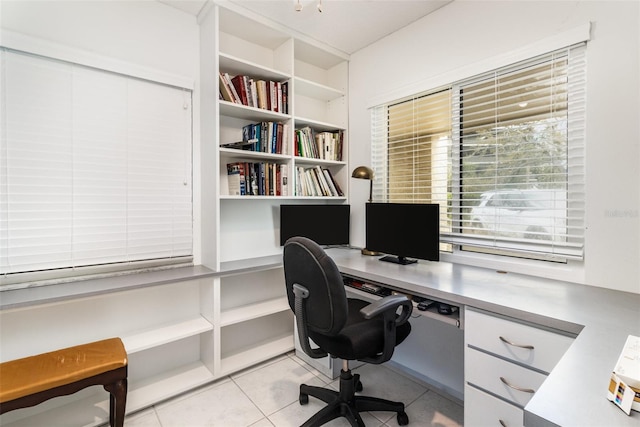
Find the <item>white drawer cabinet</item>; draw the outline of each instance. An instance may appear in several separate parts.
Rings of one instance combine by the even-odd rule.
[[[464,406],[465,418],[465,424],[474,427],[523,427],[523,412],[521,408],[490,395],[474,387],[467,385],[465,387],[465,402]]]
[[[465,354],[465,379],[467,383],[476,385],[523,407],[527,404],[535,392],[546,379],[546,375],[476,350],[467,347]]]
[[[549,373],[553,367],[573,342],[573,338],[502,317],[496,317],[469,308],[466,312],[466,344],[514,361],[540,370]]]
[[[547,375],[566,351],[573,341],[572,337],[516,320],[466,307],[465,315],[465,425],[476,426],[502,426],[510,427],[523,425],[523,409],[545,380]]]

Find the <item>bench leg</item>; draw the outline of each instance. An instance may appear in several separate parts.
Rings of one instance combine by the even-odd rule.
[[[104,385],[104,389],[110,393],[110,427],[123,427],[124,423],[127,389],[127,379],[125,378],[111,384]]]

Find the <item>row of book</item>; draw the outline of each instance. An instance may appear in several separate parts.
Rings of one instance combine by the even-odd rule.
[[[344,134],[343,131],[327,132],[316,132],[309,126],[295,130],[295,156],[319,159],[341,161],[342,157],[343,138]]]
[[[242,128],[242,141],[227,143],[221,145],[220,147],[268,153],[283,154],[288,154],[289,138],[289,124],[280,122],[261,122],[247,125]]]
[[[289,196],[288,165],[269,162],[235,162],[227,164],[228,185],[229,195],[241,195]],[[329,169],[323,169],[318,166],[308,168],[296,167],[296,196],[321,196],[336,197],[345,195],[335,179]]]
[[[281,82],[266,80],[256,80],[245,75],[237,75],[232,77],[227,73],[220,72],[219,75],[220,98],[230,102],[281,113],[288,114],[288,82]]]
[[[267,162],[236,162],[227,164],[227,172],[229,195],[289,196],[288,167],[286,164],[282,164]]]
[[[308,168],[300,167],[296,167],[296,195],[301,196],[343,196],[344,194],[340,187],[333,177],[333,176],[329,169],[323,169],[318,166]]]

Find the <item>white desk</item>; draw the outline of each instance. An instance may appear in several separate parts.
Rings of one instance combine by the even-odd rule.
[[[330,249],[328,252],[343,273],[376,282],[417,295],[429,296],[464,306],[474,307],[575,334],[577,338],[524,409],[526,427],[551,426],[640,426],[640,413],[634,412],[629,417],[606,399],[606,390],[611,372],[628,335],[640,335],[640,295],[615,291],[515,274],[499,274],[492,270],[452,264],[421,261],[417,264],[402,266],[378,261],[376,257],[362,256],[358,250]],[[282,256],[271,256],[249,263],[245,262],[231,263],[218,273],[202,267],[186,268],[146,274],[138,276],[96,280],[85,283],[22,289],[0,293],[0,310],[23,309],[40,304],[73,300],[128,290],[165,285],[184,280],[199,280],[231,274],[256,273],[281,268]]]
[[[367,257],[354,250],[331,249],[327,252],[332,256],[342,273],[366,279],[417,295],[430,296],[459,304],[478,308],[578,335],[576,339],[525,408],[525,425],[529,427],[546,426],[640,426],[640,413],[634,412],[629,417],[605,398],[611,372],[628,335],[640,335],[640,295],[510,273],[502,274],[491,270],[454,264],[422,261],[404,266],[379,261],[376,257]]]

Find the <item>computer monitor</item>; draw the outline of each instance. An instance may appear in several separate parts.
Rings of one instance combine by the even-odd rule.
[[[280,208],[280,245],[282,246],[290,237],[299,236],[310,238],[322,246],[348,245],[350,237],[350,204],[282,204]]]
[[[400,264],[407,264],[416,262],[415,258],[439,262],[439,204],[386,203],[366,203],[366,246],[368,250],[388,254],[388,255],[379,259]]]

